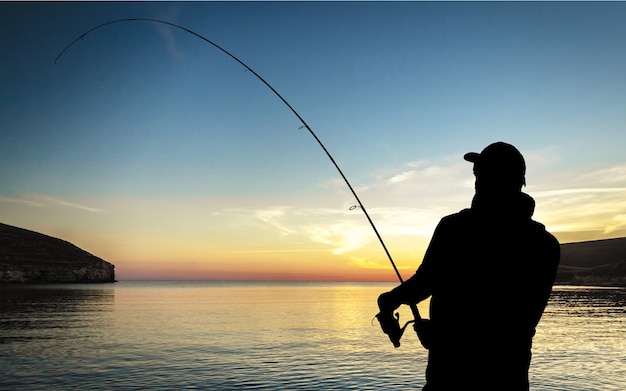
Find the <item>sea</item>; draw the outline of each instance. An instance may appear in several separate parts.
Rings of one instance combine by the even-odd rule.
[[[0,286],[0,390],[419,390],[423,387],[427,355],[412,331],[406,331],[400,347],[394,348],[373,317],[377,311],[376,300],[379,294],[392,288],[396,284],[376,283],[154,281],[122,281],[114,284],[22,285]],[[531,390],[600,391],[626,391],[626,290],[622,288],[556,286],[535,336],[530,374]],[[479,320],[482,309],[481,298],[469,298]],[[401,308],[401,323],[410,318],[410,311]],[[427,303],[422,303],[419,310],[427,314]],[[469,383],[466,389],[477,389]]]

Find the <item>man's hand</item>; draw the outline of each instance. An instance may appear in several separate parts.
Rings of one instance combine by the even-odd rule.
[[[399,314],[392,314],[399,306],[399,304],[394,296],[393,292],[387,292],[380,295],[378,299],[378,304],[380,311],[376,316],[384,333],[387,334],[390,340],[396,348],[400,346],[400,339],[404,331],[399,324]]]
[[[391,313],[397,309],[400,305],[400,304],[395,296],[396,296],[393,291],[389,291],[391,292],[386,292],[381,294],[378,298],[378,305],[380,312],[387,313]]]

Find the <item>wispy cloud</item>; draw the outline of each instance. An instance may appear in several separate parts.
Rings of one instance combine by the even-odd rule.
[[[390,266],[389,262],[382,262],[361,257],[351,256],[350,259],[351,263],[356,266],[361,268],[368,269],[389,270]]]
[[[256,218],[264,222],[277,228],[279,232],[283,235],[287,235],[292,234],[297,231],[289,227],[283,222],[288,211],[288,207],[276,207],[278,208],[270,209],[256,210],[253,214]]]
[[[19,204],[34,207],[41,207],[45,206],[43,203],[24,198],[19,198],[11,197],[0,195],[0,203],[8,203]]]
[[[538,185],[536,190],[532,194],[538,201],[538,208],[542,209],[542,216],[553,230],[570,232],[581,231],[591,231],[600,232],[606,235],[622,230],[626,230],[626,221],[624,217],[626,213],[626,163],[614,165],[593,170],[563,174],[556,180],[547,179]]]
[[[394,172],[378,176],[376,181],[360,186],[358,191],[360,198],[370,205],[367,210],[379,230],[385,237],[402,236],[429,237],[438,221],[444,216],[469,206],[474,191],[472,170],[465,162],[439,165],[424,161],[408,162]],[[534,170],[532,183],[525,190],[537,200],[537,218],[555,232],[594,231],[607,235],[622,230],[626,230],[626,163],[588,171],[566,173],[550,170],[552,164],[558,163],[559,158],[554,149],[529,152],[528,165],[543,165],[544,170]],[[294,206],[281,206],[253,211],[255,218],[273,227],[282,235],[300,235],[315,243],[326,245],[333,254],[346,254],[362,248],[376,240],[369,225],[360,213],[360,209],[305,208]],[[367,264],[367,259],[355,259],[356,263]],[[333,186],[343,186],[340,182]]]
[[[180,33],[181,31],[171,26],[159,23],[155,23],[154,26],[158,33],[163,39],[165,45],[172,56],[180,60],[183,56],[183,52],[179,49],[175,33]],[[174,23],[178,20],[178,16],[181,10],[180,7],[170,7],[168,10],[167,15],[162,18],[163,20]]]
[[[428,161],[413,161],[403,165],[396,170],[378,175],[374,182],[358,185],[357,191],[379,233],[385,237],[398,236],[416,236],[429,237],[440,218],[469,205],[473,191],[473,179],[470,166],[462,161],[448,165],[434,164]],[[334,209],[283,205],[258,209],[247,213],[263,223],[272,227],[282,236],[294,235],[294,240],[305,240],[326,246],[329,252],[339,255],[346,255],[377,242],[377,238],[360,208],[349,208],[357,202],[346,191],[347,198],[343,208]],[[339,190],[344,189],[346,184],[341,181],[327,181],[324,186],[330,186]],[[353,263],[367,265],[369,261],[364,258],[353,258]]]
[[[325,250],[315,249],[286,249],[288,250],[282,249],[264,249],[262,250],[238,250],[232,252],[234,253],[247,254],[251,254],[274,253],[289,253],[310,252],[322,252]]]
[[[30,194],[17,198],[0,195],[0,202],[13,203],[20,204],[26,206],[41,208],[60,206],[84,211],[92,213],[99,213],[103,211],[100,209],[84,205],[79,203],[67,201],[62,199],[45,195],[34,194]]]
[[[59,205],[65,207],[86,211],[92,213],[98,213],[102,212],[102,210],[84,205],[78,203],[66,201],[61,199],[48,196],[42,196],[42,199],[49,202],[49,203]]]
[[[162,38],[170,54],[174,57],[178,59],[183,58],[183,53],[178,47],[177,41],[174,32],[174,27],[168,26],[161,24],[157,24],[155,27]]]
[[[348,217],[349,213],[344,210],[335,210],[324,208],[302,208],[281,206],[254,211],[253,215],[259,220],[273,227],[282,235],[304,236],[315,243],[328,245],[333,253],[341,254],[347,251],[359,248],[366,244],[368,240],[364,238],[362,227],[358,225]]]

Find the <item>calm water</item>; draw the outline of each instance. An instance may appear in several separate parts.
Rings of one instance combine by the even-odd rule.
[[[230,283],[207,282],[122,282],[111,285],[59,285],[0,288],[0,390],[80,390],[89,389],[112,390],[154,389],[165,390],[197,389],[204,390],[393,390],[420,389],[424,382],[426,354],[413,334],[407,332],[400,348],[394,349],[376,323],[371,324],[378,294],[394,286],[390,284],[366,283]],[[626,290],[570,287],[557,287],[536,336],[531,375],[531,390],[626,390]],[[481,314],[481,303],[476,301],[476,313]]]

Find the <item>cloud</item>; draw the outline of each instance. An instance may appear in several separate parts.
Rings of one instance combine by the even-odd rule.
[[[427,161],[408,162],[394,170],[378,175],[374,181],[359,186],[358,193],[377,229],[386,239],[403,236],[429,238],[440,218],[469,206],[474,192],[473,186],[474,178],[467,164],[451,159],[449,164],[437,164]],[[523,190],[536,199],[537,203],[535,218],[545,224],[552,232],[570,232],[593,231],[607,235],[626,229],[626,162],[593,170],[565,172],[552,169],[561,160],[553,147],[529,152],[529,164],[542,166],[543,170],[535,169],[532,184]],[[315,243],[326,245],[333,254],[348,254],[376,242],[376,236],[358,208],[349,211],[349,206],[355,204],[354,200],[347,199],[342,209],[300,207],[293,205],[256,210],[253,214],[256,218],[273,227],[282,235],[302,236]],[[353,261],[366,264],[366,258]],[[336,186],[346,185],[335,182]]]
[[[390,268],[390,264],[388,262],[382,263],[379,261],[375,261],[360,257],[352,256],[351,255],[350,259],[353,264],[358,267],[366,269],[370,269],[387,270]]]
[[[0,196],[0,203],[11,203],[24,205],[34,207],[42,207],[45,205],[40,202],[33,201],[28,199],[20,198],[9,197],[1,195]]]
[[[157,31],[162,38],[170,54],[177,59],[181,59],[183,56],[183,52],[179,49],[174,32],[174,28],[173,27],[158,23],[155,27]]]
[[[288,211],[288,207],[278,207],[274,209],[268,209],[258,210],[254,211],[253,215],[258,219],[278,229],[281,235],[287,235],[292,234],[296,232],[294,229],[290,228],[281,222],[285,216]]]
[[[233,251],[233,253],[250,254],[275,253],[287,253],[310,252],[321,252],[324,250],[316,249],[261,249],[257,250],[239,250]]]
[[[469,205],[473,192],[473,178],[467,164],[457,163],[449,166],[432,164],[426,161],[407,163],[395,171],[391,171],[383,175],[378,175],[375,181],[358,186],[357,192],[377,230],[383,236],[429,237],[440,218]],[[357,201],[346,191],[346,200],[342,208],[337,209],[308,207],[288,206],[283,205],[259,209],[251,213],[257,219],[275,228],[280,235],[298,236],[315,243],[327,246],[329,252],[340,255],[356,251],[376,242],[377,238],[371,226],[360,208],[353,208]],[[332,186],[341,189],[346,187],[344,182],[331,182]],[[368,261],[362,258],[353,261],[364,265]]]
[[[614,184],[622,184],[626,183],[626,164],[620,164],[613,166],[607,167],[592,171],[588,173],[583,173],[579,175],[574,179],[578,182],[589,183],[589,182],[594,183],[605,184],[609,185]]]
[[[300,208],[293,206],[278,206],[273,209],[269,208],[248,213],[264,223],[274,228],[280,236],[292,236],[294,241],[308,240],[313,243],[321,244],[327,247],[329,252],[337,255],[346,254],[363,248],[373,243],[377,243],[377,238],[371,226],[359,209]],[[432,208],[426,209],[405,207],[401,208],[385,207],[387,208],[373,208],[367,211],[375,224],[377,231],[384,237],[398,236],[429,237],[438,221],[447,211],[443,208]]]
[[[626,214],[621,214],[614,216],[612,220],[611,219],[612,224],[608,224],[605,228],[604,233],[606,234],[610,234],[614,232],[622,230],[626,228]]]
[[[183,52],[179,49],[175,33],[180,33],[181,31],[171,26],[159,23],[154,23],[154,26],[158,33],[162,38],[167,49],[174,58],[181,59],[183,56]],[[173,23],[177,23],[178,17],[181,11],[181,7],[176,6],[172,7],[168,7],[166,14],[161,18],[165,21]]]
[[[370,241],[362,227],[355,225],[352,221],[338,222],[336,221],[329,224],[311,224],[303,226],[303,233],[313,241],[317,243],[329,245],[332,249],[333,254],[339,255],[362,248]]]
[[[55,198],[48,196],[41,196],[45,201],[49,201],[50,203],[66,207],[80,210],[85,211],[92,213],[98,213],[102,212],[102,210],[84,205],[78,203],[66,201],[61,199]]]
[[[607,235],[626,228],[626,222],[623,217],[626,213],[626,163],[622,163],[593,170],[560,174],[558,178],[546,178],[533,187],[532,195],[536,198],[538,209],[543,219],[550,228],[558,232],[593,231]]]
[[[351,219],[345,210],[334,210],[326,208],[299,208],[291,206],[275,206],[277,207],[255,210],[252,214],[255,218],[275,228],[281,236],[289,235],[302,236],[315,243],[328,245],[333,253],[339,254],[362,247],[369,241],[364,237],[362,226]]]
[[[523,152],[528,172],[535,172],[540,173],[543,169],[548,168],[557,164],[562,160],[559,148],[555,146],[547,146],[541,149],[526,151]]]
[[[160,233],[167,240],[180,237],[182,241],[198,240],[203,251],[220,251],[244,253],[323,252],[340,256],[346,261],[365,267],[386,266],[380,257],[377,238],[360,208],[349,209],[356,203],[343,182],[324,182],[319,193],[294,196],[290,198],[257,197],[230,199],[200,197],[149,199],[136,199],[131,203],[124,200],[106,203],[102,201],[96,205],[106,205],[108,219],[138,232]],[[357,191],[378,231],[393,254],[399,253],[406,257],[420,257],[437,223],[444,216],[469,206],[473,195],[473,177],[470,166],[455,159],[438,163],[426,161],[408,162],[373,179],[359,187]],[[527,191],[537,200],[536,218],[554,232],[595,232],[599,235],[613,235],[626,229],[626,180],[615,180],[622,177],[626,163],[585,171],[567,172],[550,170],[551,166],[547,162],[544,170],[536,173]],[[41,196],[37,197],[19,198],[43,206],[61,206],[95,213],[100,210],[85,202]]]
[[[31,194],[20,198],[10,197],[0,195],[0,202],[15,203],[27,206],[41,208],[47,208],[56,206],[60,206],[70,208],[86,211],[92,213],[100,213],[102,210],[81,204],[75,202],[71,202],[57,198],[45,195]]]

